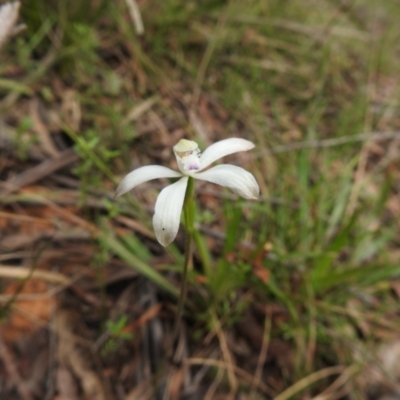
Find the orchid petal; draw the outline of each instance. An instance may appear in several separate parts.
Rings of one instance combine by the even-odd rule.
[[[166,167],[154,165],[150,165],[139,168],[133,171],[126,175],[117,187],[115,197],[118,197],[124,194],[140,184],[150,180],[161,178],[172,178],[181,177],[182,174]]]
[[[153,219],[153,225],[158,241],[164,246],[166,246],[174,240],[177,234],[179,227],[181,214],[188,180],[188,177],[183,177],[182,179],[168,186],[161,191],[157,199],[155,207],[155,213]]]
[[[193,176],[197,179],[208,181],[222,186],[227,187],[244,198],[247,199],[257,199],[260,191],[259,187],[253,175],[241,167],[227,164],[223,164],[214,167],[204,172],[197,173]]]
[[[215,143],[208,147],[203,153],[200,158],[200,170],[202,170],[208,166],[215,161],[227,155],[238,152],[243,151],[247,151],[255,147],[253,143],[247,140],[240,138],[230,138]]]

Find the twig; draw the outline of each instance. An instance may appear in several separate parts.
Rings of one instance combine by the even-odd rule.
[[[217,373],[213,381],[209,387],[204,397],[204,400],[212,400],[214,397],[215,393],[222,381],[224,376],[222,367],[217,370]]]
[[[231,356],[226,339],[221,327],[220,323],[214,310],[212,310],[211,315],[214,327],[220,343],[221,349],[225,362],[227,366],[227,373],[230,386],[230,393],[228,398],[232,398],[233,399],[237,390],[238,386],[234,371],[235,371],[235,365]]]
[[[55,171],[72,163],[79,159],[78,155],[75,153],[73,149],[68,149],[60,153],[59,157],[44,161],[38,165],[25,171],[18,175],[12,178],[5,182],[6,188],[1,191],[0,194],[5,195],[12,193],[23,187],[33,183],[49,175]]]
[[[47,219],[35,217],[27,215],[24,215],[7,212],[0,211],[0,217],[6,219],[10,219],[38,224],[40,224],[49,225],[49,221]]]
[[[59,372],[59,370],[56,366],[57,342],[57,338],[54,333],[55,331],[54,322],[56,315],[57,311],[57,307],[52,306],[52,314],[50,322],[49,337],[48,365],[48,369],[49,373],[48,372],[47,382],[46,387],[47,385],[46,395],[43,400],[50,400],[54,399],[55,395],[56,387],[56,377]]]
[[[220,360],[216,360],[208,358],[190,358],[184,362],[190,365],[201,365],[216,366],[214,367],[227,370],[229,368],[233,368],[234,372],[244,380],[250,383],[255,381],[253,375],[235,365],[228,364],[224,361]],[[257,381],[256,384],[258,388],[266,394],[272,397],[276,394],[274,391],[262,381]]]
[[[62,274],[57,272],[49,271],[36,270],[32,271],[32,269],[24,267],[20,267],[0,265],[0,278],[12,278],[25,279],[29,277],[37,279],[42,279],[49,282],[62,284],[65,285],[71,285],[71,280]]]
[[[60,156],[60,152],[56,147],[52,140],[50,132],[40,115],[40,103],[37,97],[34,97],[29,103],[30,116],[32,119],[33,125],[33,129],[38,136],[40,141],[42,150],[49,156],[54,159],[56,159]]]
[[[311,400],[321,400],[330,399],[335,398],[333,399],[342,398],[348,392],[348,388],[345,387],[345,385],[352,377],[354,375],[359,371],[359,367],[356,365],[351,365],[345,370],[343,372],[332,384],[321,393],[316,396]],[[340,389],[345,390],[345,393],[342,393]]]
[[[253,380],[252,385],[251,391],[250,398],[255,398],[255,393],[256,389],[259,385],[258,384],[261,380],[262,373],[266,358],[270,340],[271,328],[271,316],[268,312],[265,319],[263,337],[262,345],[259,357],[257,363],[256,369]]]
[[[115,220],[133,230],[141,234],[146,237],[151,239],[155,239],[155,234],[137,221],[131,218],[126,217],[121,215],[116,215]]]

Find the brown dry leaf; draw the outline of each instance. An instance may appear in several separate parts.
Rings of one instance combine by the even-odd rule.
[[[17,295],[16,301],[13,303],[12,310],[8,319],[2,326],[0,331],[4,339],[8,342],[12,342],[16,341],[26,334],[31,334],[42,325],[48,322],[55,305],[55,299],[49,296],[36,298],[32,295],[32,300],[19,300]],[[41,280],[31,279],[24,284],[22,291],[18,294],[33,295],[47,293],[49,289],[47,283]],[[13,281],[4,289],[3,294],[12,295],[16,293],[22,283],[18,281]]]
[[[233,252],[229,252],[231,253],[227,253],[225,256],[226,261],[233,263],[236,262],[237,258],[237,254]]]
[[[169,374],[168,379],[168,398],[171,400],[179,400],[182,389],[185,376],[185,369],[188,367],[182,367],[180,368],[175,369]]]
[[[56,398],[59,400],[80,400],[79,389],[75,380],[73,376],[67,368],[60,366],[57,371],[57,385],[59,392],[59,397]]]
[[[264,267],[263,262],[268,254],[273,248],[273,247],[272,243],[268,242],[266,242],[263,247],[261,251],[257,254],[253,261],[253,273],[264,283],[268,283],[270,275],[270,271]]]
[[[0,231],[4,233],[6,226],[7,228],[8,222],[6,218],[5,219],[3,213],[1,213],[0,216],[1,217],[0,220]]]
[[[58,356],[60,364],[69,369],[81,385],[84,395],[84,400],[113,400],[114,398],[110,389],[109,385],[102,372],[99,360],[90,344],[85,324],[81,315],[76,309],[62,309],[57,312],[55,320],[55,328],[58,338]]]
[[[196,281],[201,284],[206,284],[207,280],[207,278],[206,277],[202,275],[199,275],[195,277]]]
[[[124,333],[131,332],[145,325],[151,320],[159,315],[161,309],[161,305],[162,304],[158,303],[146,310],[139,318],[128,325],[121,331]]]
[[[270,271],[267,269],[265,268],[261,268],[255,267],[253,268],[253,272],[264,284],[268,283],[270,275]]]

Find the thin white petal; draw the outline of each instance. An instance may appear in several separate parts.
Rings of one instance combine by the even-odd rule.
[[[153,224],[156,236],[159,242],[164,246],[166,246],[174,240],[177,234],[179,227],[181,214],[185,195],[188,180],[187,176],[183,178],[173,184],[168,186],[161,191],[157,199],[155,207],[155,213],[153,219]]]
[[[214,167],[207,171],[194,174],[194,178],[207,181],[229,188],[233,191],[246,199],[257,199],[260,191],[259,187],[253,175],[241,167],[227,164],[223,164]]]
[[[254,148],[256,146],[251,142],[241,138],[230,138],[215,143],[208,147],[203,153],[200,158],[200,170],[202,170],[208,166],[215,161],[227,155],[238,152],[243,151],[247,151]]]
[[[170,178],[181,177],[182,174],[166,167],[154,165],[147,166],[141,167],[133,171],[126,175],[117,187],[115,197],[118,197],[129,191],[138,185],[147,181],[160,178]]]

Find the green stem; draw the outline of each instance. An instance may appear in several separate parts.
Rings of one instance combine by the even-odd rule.
[[[179,299],[174,329],[173,340],[175,340],[179,334],[187,291],[188,270],[192,265],[193,239],[195,206],[194,197],[194,179],[189,176],[183,208],[186,231],[184,262]]]
[[[180,295],[178,303],[177,319],[180,321],[182,317],[183,313],[184,304],[186,299],[187,287],[187,281],[188,271],[192,263],[192,234],[187,233],[185,243],[185,254],[184,265],[181,284]]]

